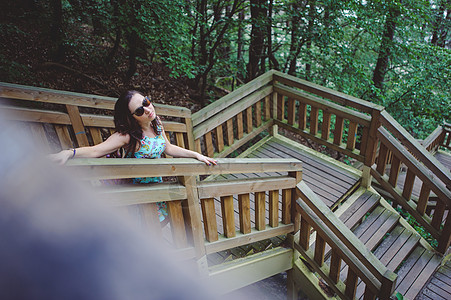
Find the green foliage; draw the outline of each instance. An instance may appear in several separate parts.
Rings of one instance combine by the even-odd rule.
[[[419,224],[417,220],[407,212],[398,207],[396,209],[398,212],[420,235],[422,237],[433,247],[436,248],[438,247],[438,243],[436,239],[432,236],[432,234],[427,231],[426,230],[423,226]]]

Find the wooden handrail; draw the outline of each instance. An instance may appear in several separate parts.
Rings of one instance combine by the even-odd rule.
[[[187,176],[240,173],[254,173],[277,172],[295,172],[302,171],[301,161],[294,159],[279,159],[250,158],[236,159],[226,158],[218,159],[218,164],[215,166],[208,166],[194,159],[179,158],[148,160],[130,158],[128,159],[96,158],[94,159],[76,159],[68,161],[66,166],[74,172],[82,172],[84,175],[83,179],[107,179],[164,176]]]
[[[383,127],[384,125],[392,135],[393,134],[408,150],[410,152],[417,158],[417,160],[424,164],[428,169],[432,171],[434,175],[446,185],[450,185],[451,179],[451,172],[448,170],[431,154],[415,139],[403,128],[394,118],[385,111],[382,111],[380,120]]]
[[[318,235],[330,245],[350,267],[365,283],[374,295],[378,295],[382,299],[388,299],[393,292],[396,283],[397,275],[386,268],[371,251],[369,251],[366,247],[342,221],[319,199],[302,180],[297,186],[296,191],[301,200],[296,200],[302,215],[317,232],[317,240]],[[335,287],[335,279],[324,278],[335,291],[343,295],[341,290]],[[306,249],[303,249],[301,245],[297,244],[295,248],[307,255]],[[315,253],[315,263],[322,260],[317,258]],[[330,275],[323,272],[322,276],[328,277]],[[322,272],[320,264],[318,271]]]
[[[193,127],[195,127],[201,123],[206,121],[220,112],[232,105],[236,102],[245,97],[253,93],[259,89],[269,84],[273,79],[273,75],[274,71],[269,71],[264,74],[260,76],[227,95],[209,105],[197,112],[192,115]]]
[[[0,82],[0,97],[5,98],[31,101],[49,103],[62,104],[66,105],[68,104],[83,107],[95,108],[99,109],[114,110],[114,106],[117,98],[63,91],[44,88],[34,87],[15,84]],[[157,114],[168,116],[186,118],[191,116],[191,111],[186,108],[156,103],[154,104]]]
[[[422,146],[426,148],[429,151],[431,151],[430,147],[438,146],[440,145],[434,145],[434,143],[436,143],[438,139],[442,139],[444,136],[445,131],[443,127],[442,126],[438,126],[428,137],[421,142]]]
[[[331,100],[339,103],[345,106],[353,107],[365,112],[370,113],[374,109],[381,109],[382,107],[376,104],[333,90],[301,79],[278,71],[273,72],[274,81],[278,81],[287,85],[292,86]]]

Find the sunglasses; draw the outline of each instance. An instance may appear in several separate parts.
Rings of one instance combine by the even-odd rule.
[[[142,103],[142,106],[138,107],[132,114],[132,115],[141,116],[144,114],[144,107],[148,107],[151,103],[151,100],[149,96],[145,96]]]

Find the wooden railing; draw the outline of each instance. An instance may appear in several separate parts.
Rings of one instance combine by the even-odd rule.
[[[299,198],[296,203],[296,213],[295,220],[300,220],[300,225],[295,224],[295,229],[300,229],[299,240],[294,240],[294,249],[300,252],[301,256],[307,263],[312,271],[317,273],[341,299],[355,299],[358,279],[365,283],[364,299],[389,299],[394,291],[397,275],[386,268],[365,246],[344,223],[340,221],[336,215],[328,209],[325,205],[302,180],[297,186],[296,192]],[[310,248],[310,240],[312,231],[316,232],[315,249]],[[331,248],[331,260],[325,261],[326,244]],[[346,278],[339,278],[343,268],[342,262],[348,266]]]
[[[372,116],[380,113],[382,107],[332,90],[279,72],[274,72],[274,108],[273,116],[279,126],[295,132],[317,143],[340,152],[359,161],[364,162],[367,149],[374,152],[374,144],[368,149],[370,129],[376,125],[372,123]],[[359,147],[355,147],[358,142]]]
[[[67,165],[70,171],[87,180],[102,180],[124,178],[164,176],[177,176],[180,182],[151,185],[124,185],[108,186],[102,193],[112,204],[124,206],[137,205],[143,212],[145,222],[153,233],[162,236],[161,227],[158,220],[156,202],[167,201],[172,236],[166,237],[187,258],[201,259],[205,254],[213,253],[292,232],[293,228],[291,211],[295,185],[300,181],[302,168],[299,161],[292,159],[219,159],[217,166],[210,167],[193,159],[163,159],[153,160],[104,158],[106,159],[76,159],[69,161]],[[229,174],[238,173],[264,173],[267,172],[278,172],[285,175],[245,179],[208,182],[196,182],[197,175]],[[266,222],[266,197],[269,202],[269,222]],[[256,205],[251,207],[251,199]]]
[[[38,144],[43,144],[46,151],[57,151],[64,149],[98,144],[107,138],[114,130],[114,124],[112,113],[116,99],[107,97],[25,86],[0,82],[0,112],[5,119],[21,122],[21,126],[28,128],[31,135]],[[155,104],[156,113],[161,116],[166,133],[173,143],[185,148],[194,149],[194,140],[192,134],[191,111],[185,108],[159,104]]]
[[[194,130],[194,137],[197,151],[212,157],[225,157],[269,128],[272,124],[270,117],[270,96],[273,90],[272,83],[271,85],[273,70],[261,76],[201,110],[195,113],[192,118]]]
[[[451,193],[447,186],[451,188],[451,173],[440,163],[418,142],[412,137],[387,113],[383,112],[381,116],[381,125],[378,129],[377,136],[380,142],[380,147],[377,162],[371,169],[371,174],[381,185],[384,190],[390,193],[395,202],[395,205],[399,205],[416,219],[438,242],[438,252],[445,253],[451,243],[451,216],[449,212],[451,204]],[[398,182],[401,166],[407,169],[402,190],[398,187]],[[418,198],[413,197],[412,192],[416,180],[421,186],[421,190]],[[435,208],[427,213],[427,209],[431,195],[434,195]],[[389,156],[391,158],[390,173],[385,175]],[[447,212],[447,218],[443,219]]]
[[[423,142],[422,140],[422,144],[429,152],[433,153],[437,151],[440,147],[444,147],[448,149],[449,150],[451,150],[451,125],[446,123],[442,126],[438,126],[436,130],[429,135]]]

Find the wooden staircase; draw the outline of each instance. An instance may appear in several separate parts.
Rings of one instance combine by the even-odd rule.
[[[359,189],[354,195],[354,200],[352,204],[344,204],[345,209],[338,209],[339,218],[364,244],[389,270],[395,272],[398,276],[395,292],[403,295],[405,299],[414,299],[439,266],[442,259],[414,229],[410,227],[394,209],[378,194],[370,190]],[[359,280],[356,293],[356,299],[363,299],[365,284]],[[347,276],[348,267],[344,264],[341,269],[340,278],[344,281]]]

